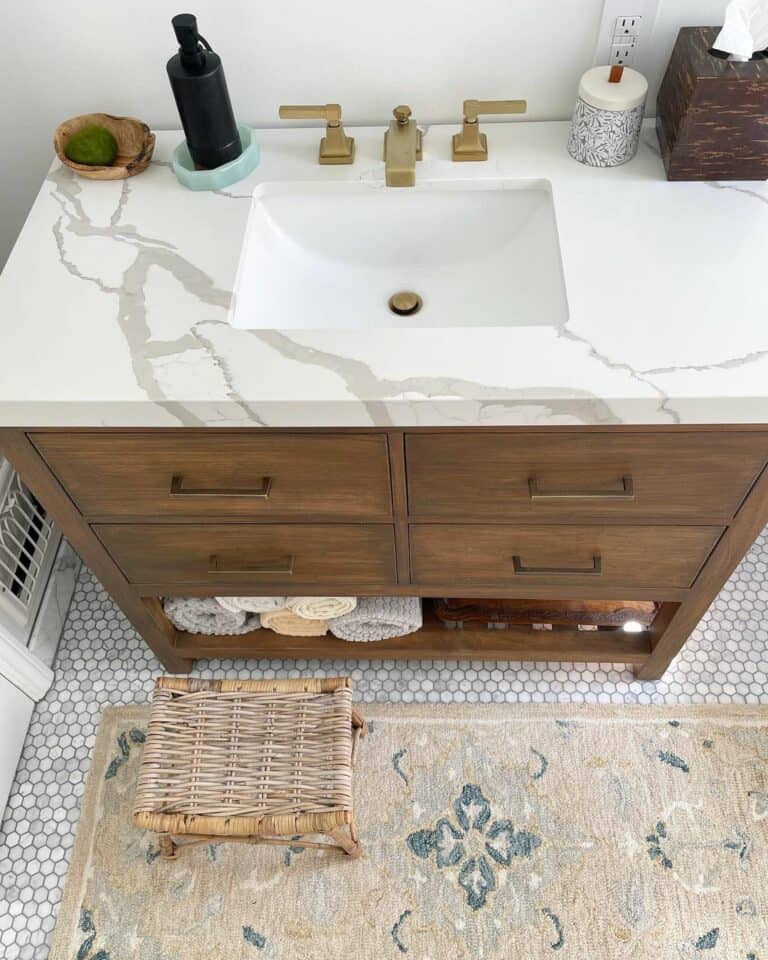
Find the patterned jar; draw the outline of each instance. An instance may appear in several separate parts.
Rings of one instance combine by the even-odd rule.
[[[568,142],[568,152],[577,161],[595,167],[608,167],[622,164],[633,158],[637,151],[648,87],[645,77],[635,70],[625,68],[618,82],[610,82],[609,77],[611,70],[610,66],[598,66],[587,71],[581,79]]]

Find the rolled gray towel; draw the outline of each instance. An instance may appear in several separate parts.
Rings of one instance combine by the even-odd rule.
[[[164,598],[163,604],[166,615],[177,628],[190,633],[216,635],[233,635],[247,633],[260,627],[260,617],[256,614],[247,614],[243,611],[237,612],[228,611],[221,607],[215,598],[176,598]]]
[[[356,642],[373,642],[409,634],[421,628],[423,623],[421,602],[420,598],[404,597],[373,597],[359,599],[356,609],[342,616],[329,620],[329,627],[334,636],[344,640]]]
[[[283,609],[286,605],[287,597],[215,597],[216,601],[223,609],[235,613],[241,612],[250,613],[264,613]]]

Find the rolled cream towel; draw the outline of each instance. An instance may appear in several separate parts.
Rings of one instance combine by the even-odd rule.
[[[269,611],[261,615],[262,626],[282,635],[303,637],[324,636],[328,630],[328,625],[326,621],[317,619],[308,619],[300,616],[287,608],[276,611]]]
[[[215,597],[216,601],[224,609],[231,612],[262,613],[286,608],[286,597]]]
[[[340,617],[353,611],[357,605],[357,598],[353,597],[289,597],[285,604],[287,608],[299,616],[307,619],[322,620],[326,621]]]
[[[330,621],[329,626],[333,635],[344,640],[356,642],[373,642],[409,634],[421,628],[423,623],[421,602],[420,598],[404,597],[372,597],[359,599],[356,609],[350,613]]]
[[[166,615],[177,628],[189,633],[219,635],[230,635],[243,634],[259,628],[260,620],[258,614],[247,614],[241,611],[234,613],[223,609],[214,598],[165,598],[163,604]]]

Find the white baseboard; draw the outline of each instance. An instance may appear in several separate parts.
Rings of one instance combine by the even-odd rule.
[[[0,677],[3,677],[25,695],[35,701],[43,697],[53,682],[53,671],[17,640],[6,633],[0,630]]]

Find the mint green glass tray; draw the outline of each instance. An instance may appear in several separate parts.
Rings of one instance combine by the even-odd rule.
[[[188,149],[185,139],[174,150],[172,164],[174,172],[178,180],[189,189],[199,191],[210,191],[224,188],[241,180],[256,168],[260,159],[260,151],[254,131],[246,125],[237,124],[243,150],[241,155],[232,161],[210,170],[196,170]]]

